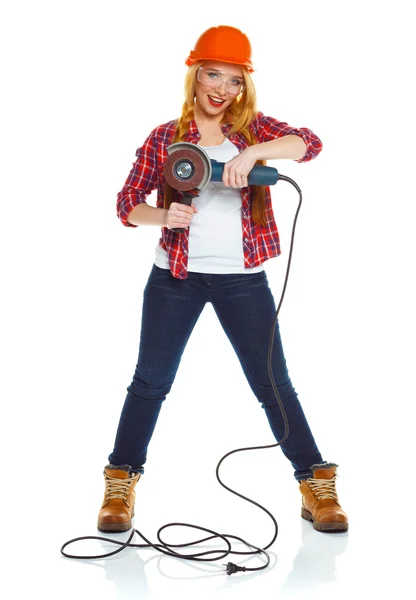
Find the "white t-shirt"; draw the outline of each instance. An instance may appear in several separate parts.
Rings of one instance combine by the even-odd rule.
[[[223,182],[210,182],[193,201],[199,213],[193,214],[189,229],[188,271],[206,273],[249,273],[261,271],[265,268],[263,264],[253,268],[244,268],[243,235],[241,214],[242,206],[241,189],[224,186]],[[239,153],[238,148],[226,138],[220,146],[209,146],[202,147],[210,158],[225,163],[231,159]],[[155,263],[158,267],[169,269],[168,254],[158,243],[155,252]]]

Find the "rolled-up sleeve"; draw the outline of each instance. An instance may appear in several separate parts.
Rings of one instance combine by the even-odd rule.
[[[296,135],[302,137],[306,145],[305,153],[303,157],[294,161],[298,162],[306,162],[312,160],[321,152],[323,145],[318,136],[309,129],[304,127],[298,128],[291,127],[285,122],[281,122],[272,117],[266,116],[263,113],[259,112],[256,117],[253,124],[257,131],[257,135],[260,142],[264,142],[271,141],[277,138],[289,135]]]
[[[122,224],[128,227],[138,227],[132,224],[127,219],[128,215],[135,206],[145,202],[147,197],[157,186],[157,177],[158,173],[157,166],[157,152],[155,130],[148,137],[141,148],[137,149],[136,154],[137,158],[121,191],[117,195],[117,216],[121,220]]]

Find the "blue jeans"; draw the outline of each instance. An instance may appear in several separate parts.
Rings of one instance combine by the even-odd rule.
[[[277,441],[283,438],[284,425],[280,409],[274,394],[268,371],[267,360],[270,335],[276,311],[274,299],[270,289],[265,271],[245,274],[209,274],[188,272],[188,278],[183,280],[175,279],[170,271],[153,265],[143,296],[142,325],[138,361],[121,414],[113,452],[108,457],[110,465],[130,465],[135,471],[144,472],[148,446],[154,430],[162,404],[172,387],[185,347],[195,325],[206,303],[210,301],[239,359],[244,373],[255,396],[264,410],[272,431]],[[280,449],[293,465],[295,478],[299,480],[313,476],[310,467],[315,464],[324,464],[289,376],[283,351],[278,323],[277,322],[272,357],[272,365],[275,381],[288,418],[290,434]]]

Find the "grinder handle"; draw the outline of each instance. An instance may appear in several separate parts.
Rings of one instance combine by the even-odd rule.
[[[182,197],[180,201],[181,204],[186,204],[184,205],[191,206],[192,202],[195,197],[195,194],[189,194],[185,192],[184,192]],[[184,228],[173,228],[170,230],[175,232],[182,233],[183,233],[187,230]]]
[[[279,178],[279,174],[276,168],[259,165],[255,165],[248,175],[248,184],[251,185],[268,185],[267,186],[276,184]],[[211,181],[217,182],[221,182],[225,163],[215,161],[211,159],[212,171]]]

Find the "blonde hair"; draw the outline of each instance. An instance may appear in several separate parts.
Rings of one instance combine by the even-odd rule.
[[[254,145],[257,141],[253,132],[249,126],[257,113],[255,87],[247,67],[241,66],[245,83],[245,89],[229,106],[224,116],[224,121],[231,124],[229,135],[238,132],[244,135],[249,145]],[[189,67],[185,78],[184,89],[184,100],[181,116],[178,120],[172,143],[185,141],[190,123],[194,118],[195,84],[197,71],[204,61],[198,61]],[[252,192],[252,212],[254,224],[267,225],[265,194],[265,186],[251,186]],[[165,187],[164,208],[168,209],[170,205],[175,199],[173,187],[166,183]],[[265,161],[257,161],[257,164],[265,164]]]

